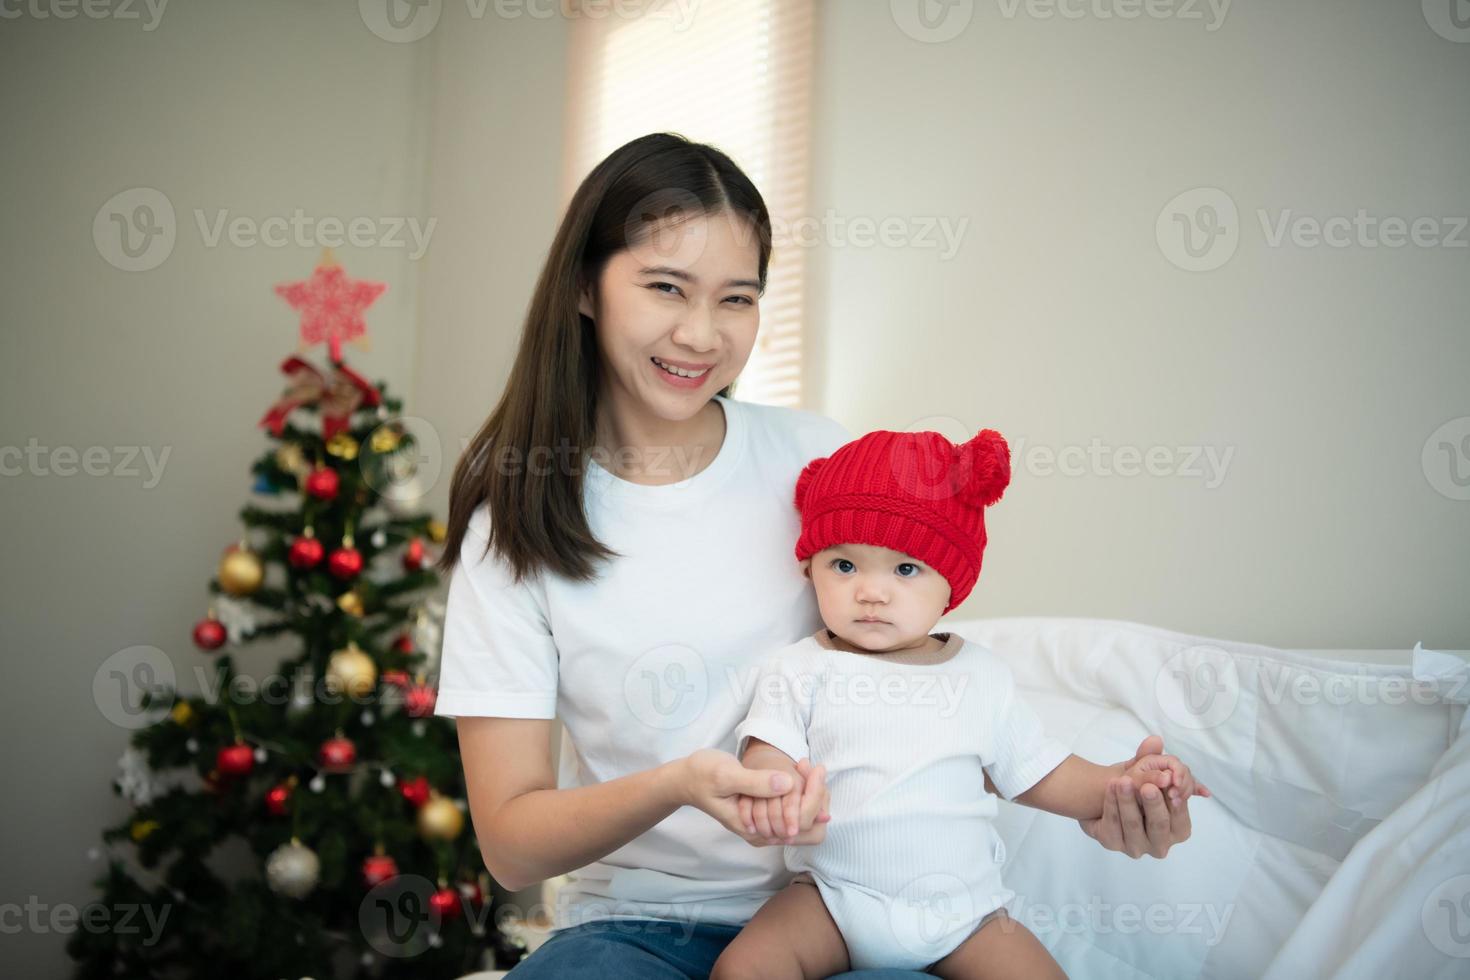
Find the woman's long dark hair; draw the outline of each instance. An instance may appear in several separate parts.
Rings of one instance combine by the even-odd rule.
[[[435,567],[447,574],[456,566],[471,516],[481,502],[489,501],[491,528],[485,555],[494,547],[511,568],[516,580],[546,569],[578,581],[596,576],[595,561],[618,556],[593,536],[582,505],[584,463],[594,443],[601,364],[593,322],[578,311],[582,283],[596,283],[611,255],[643,241],[662,221],[721,214],[747,219],[759,242],[759,283],[764,292],[771,248],[770,217],[754,184],[725,153],[675,134],[657,133],[637,138],[611,153],[584,178],[564,214],[533,293],[509,379],[498,403],[454,467],[445,548]],[[534,465],[533,449],[558,461],[551,465]],[[728,398],[732,385],[719,392]]]

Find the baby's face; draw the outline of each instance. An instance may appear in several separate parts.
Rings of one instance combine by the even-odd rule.
[[[844,544],[825,549],[802,563],[814,585],[822,618],[831,631],[854,646],[876,652],[890,652],[923,644],[950,599],[949,581],[932,568],[897,550],[872,545]]]

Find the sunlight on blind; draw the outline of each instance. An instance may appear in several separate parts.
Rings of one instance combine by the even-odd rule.
[[[805,265],[800,246],[782,232],[805,213],[813,39],[813,0],[707,0],[701,3],[653,2],[641,16],[622,16],[604,3],[596,5],[601,16],[577,16],[571,30],[567,155],[562,197],[564,208],[581,179],[607,154],[632,138],[656,131],[670,131],[719,147],[748,174],[761,193],[773,218],[774,244],[756,346],[734,389],[738,399],[769,404],[802,406],[802,317]]]

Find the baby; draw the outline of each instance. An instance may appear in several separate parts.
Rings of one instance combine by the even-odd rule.
[[[1078,819],[1100,817],[1108,781],[1126,775],[1138,787],[1151,782],[1178,808],[1191,794],[1211,795],[1175,757],[1147,756],[1129,767],[1092,765],[1049,736],[1018,691],[1008,667],[988,649],[950,633],[929,633],[939,618],[964,601],[978,578],[985,541],[984,508],[998,501],[1010,479],[1009,450],[1001,434],[986,429],[960,447],[934,432],[872,432],[805,466],[794,491],[802,528],[795,555],[814,585],[825,628],[779,652],[760,667],[748,716],[737,729],[738,753],[746,767],[787,771],[795,788],[783,798],[738,800],[746,830],[774,840],[794,840],[802,785],[795,764],[806,756],[825,767],[831,820],[820,845],[784,847],[784,859],[796,877],[761,908],[719,958],[710,977],[819,978],[853,969],[893,968],[928,971],[945,978],[1065,977],[1041,942],[1002,907],[1015,895],[999,878],[1005,849],[993,825],[998,793],[1010,800]]]

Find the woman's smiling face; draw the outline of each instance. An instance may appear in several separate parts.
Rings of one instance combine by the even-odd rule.
[[[754,344],[759,324],[759,240],[749,223],[723,212],[661,223],[645,240],[610,256],[593,290],[583,290],[579,310],[592,319],[604,368],[603,383],[607,396],[626,401],[671,422],[691,418],[743,371]],[[663,362],[698,377],[678,377],[658,365]]]

